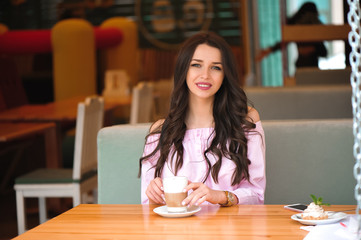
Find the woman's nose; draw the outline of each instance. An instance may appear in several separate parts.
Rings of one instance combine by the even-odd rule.
[[[203,78],[207,79],[209,76],[209,69],[207,68],[203,68],[202,70],[202,74],[201,74]]]

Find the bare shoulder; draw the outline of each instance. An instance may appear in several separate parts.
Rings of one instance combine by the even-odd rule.
[[[151,125],[150,129],[150,133],[157,131],[162,124],[164,123],[165,119],[160,119],[158,120]]]
[[[250,121],[254,123],[258,122],[259,120],[260,122],[260,117],[258,111],[254,108],[250,106],[248,106],[248,116],[247,116]]]

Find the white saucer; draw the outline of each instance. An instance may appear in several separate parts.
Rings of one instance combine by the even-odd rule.
[[[348,216],[346,213],[340,212],[332,213],[334,212],[329,212],[328,211],[329,215],[328,219],[320,220],[306,220],[302,219],[301,214],[302,213],[292,215],[291,218],[292,219],[301,223],[305,225],[315,225],[328,224],[335,223],[347,217]]]
[[[201,209],[201,207],[197,206],[192,206],[188,208],[186,212],[176,213],[171,213],[167,211],[167,207],[166,206],[162,206],[154,209],[153,210],[155,213],[161,216],[169,218],[178,218],[191,216],[200,211]]]

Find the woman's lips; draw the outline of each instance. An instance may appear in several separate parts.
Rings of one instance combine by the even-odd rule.
[[[203,90],[207,90],[211,88],[212,85],[208,83],[196,83],[196,85],[199,89]]]

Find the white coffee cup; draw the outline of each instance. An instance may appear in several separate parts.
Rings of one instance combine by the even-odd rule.
[[[187,197],[187,193],[182,190],[188,185],[188,181],[187,177],[179,176],[175,176],[173,177],[169,177],[163,178],[163,186],[164,190],[165,200],[167,207],[168,212],[178,213],[179,212],[185,212],[187,211],[187,207],[182,205],[182,201]]]

